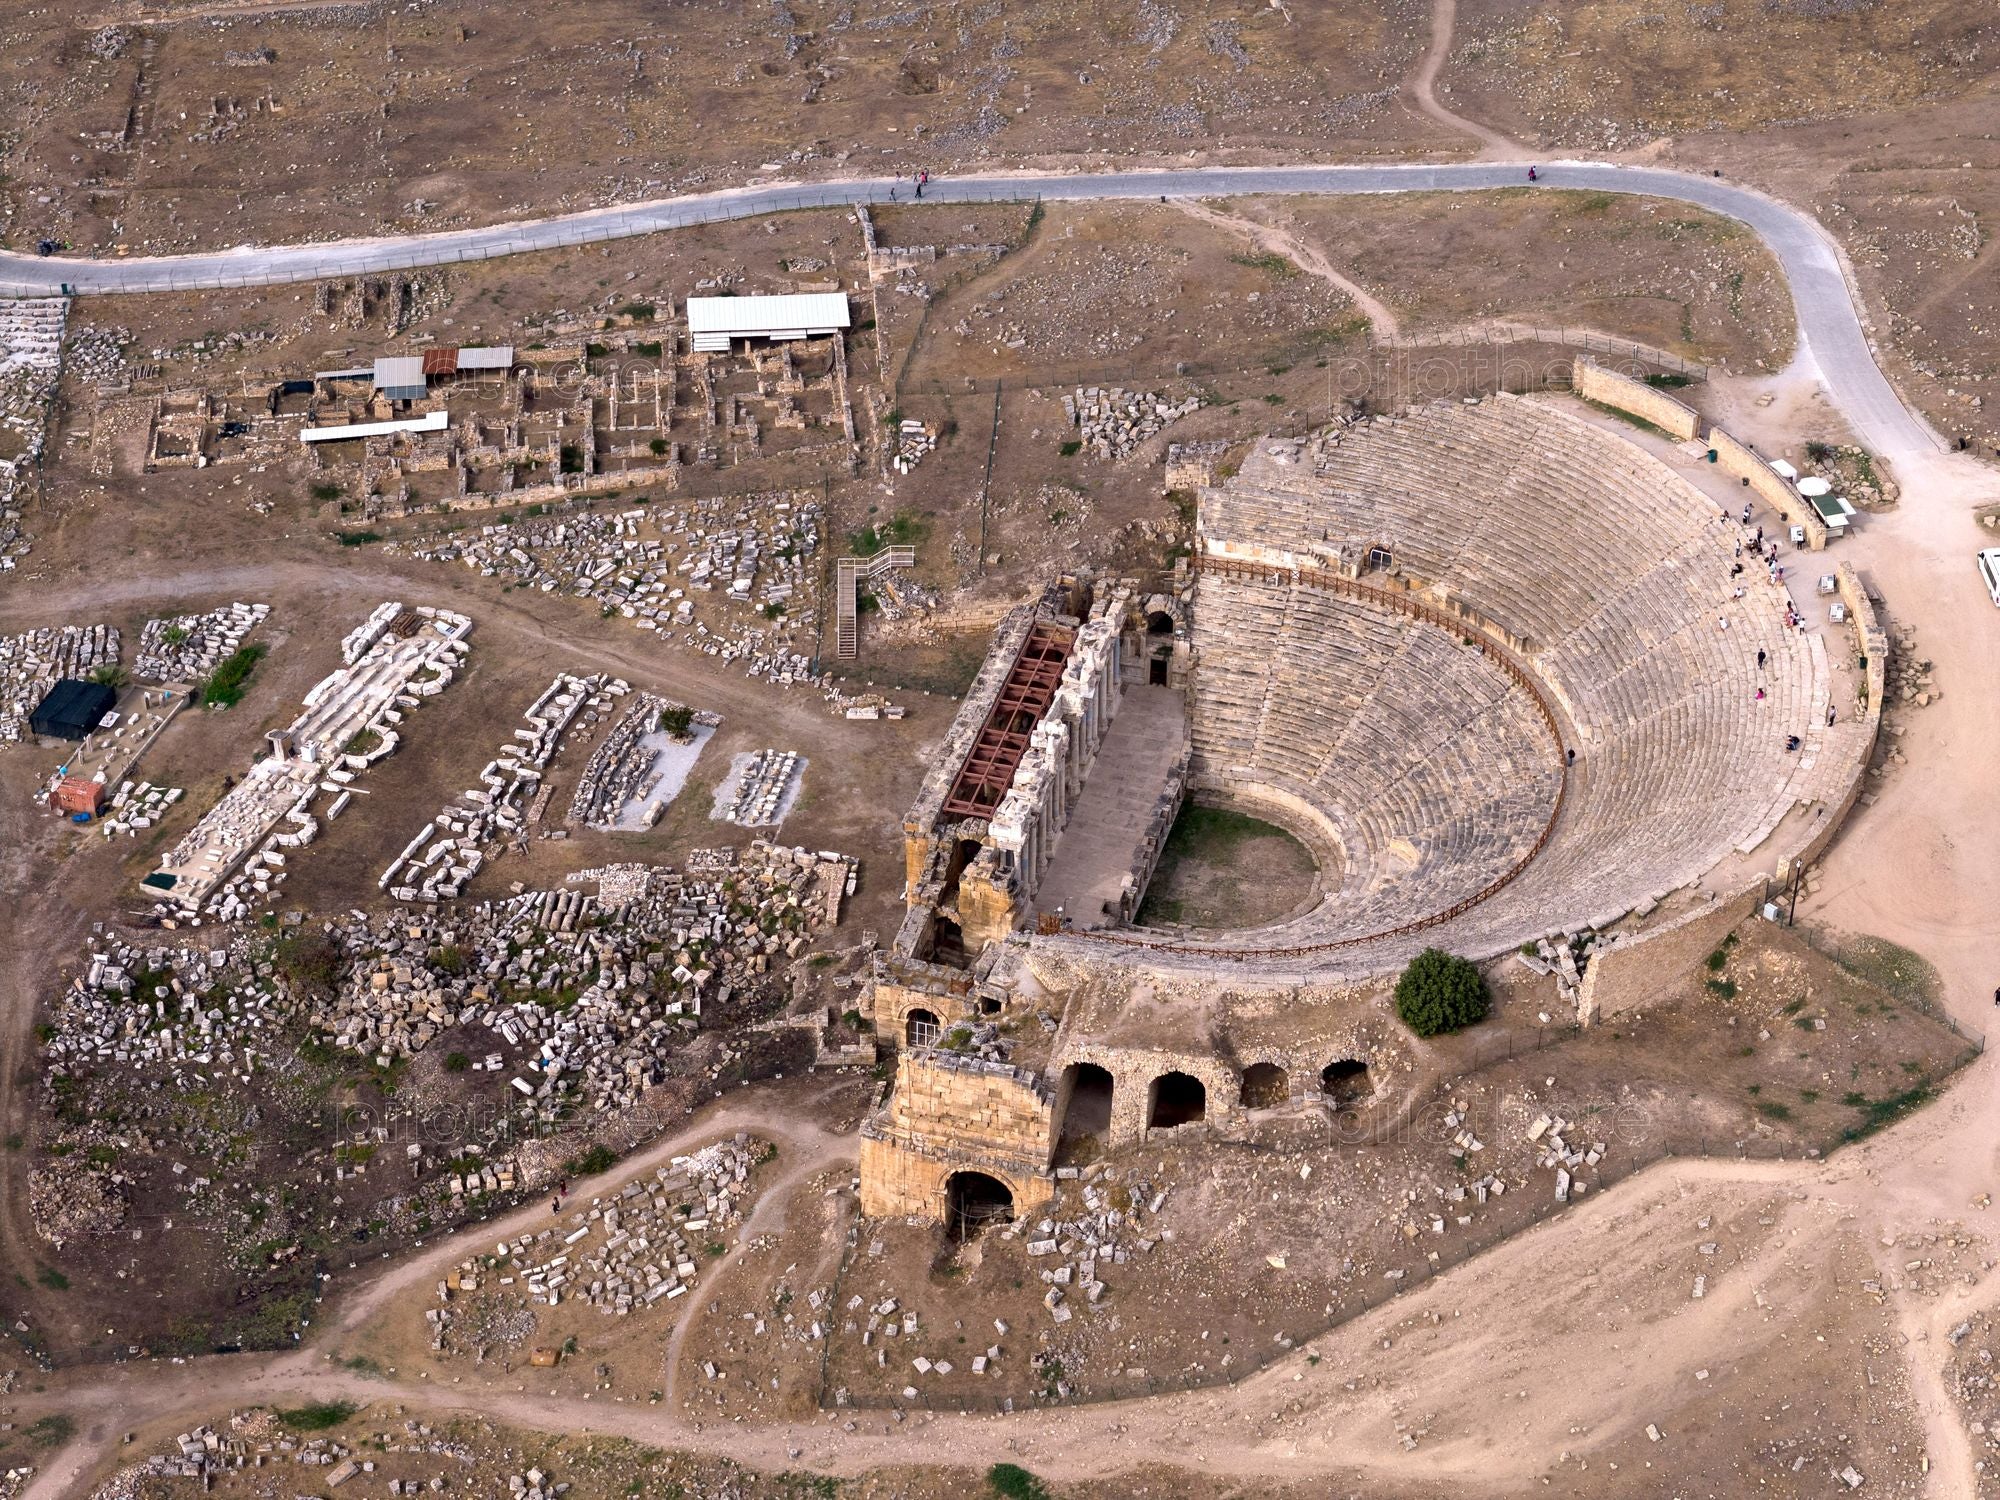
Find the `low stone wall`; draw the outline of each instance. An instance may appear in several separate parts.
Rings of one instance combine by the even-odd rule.
[[[1778,885],[1788,884],[1796,867],[1816,861],[1832,840],[1866,784],[1867,772],[1879,734],[1886,693],[1886,669],[1890,641],[1853,566],[1842,562],[1835,571],[1838,595],[1847,607],[1855,633],[1857,650],[1865,659],[1863,692],[1866,701],[1858,708],[1864,732],[1864,749],[1852,762],[1851,775],[1835,806],[1829,801],[1828,815],[1819,830],[1794,854],[1779,864],[1775,879]]]
[[[1588,965],[1579,990],[1579,1020],[1587,1026],[1657,1000],[1672,977],[1692,969],[1720,945],[1725,935],[1756,912],[1765,898],[1766,885],[1761,875],[1739,892],[1701,907],[1651,931],[1623,935],[1595,955]]]
[[[1865,678],[1868,715],[1878,721],[1885,704],[1887,660],[1890,648],[1887,634],[1854,568],[1843,562],[1837,567],[1835,575],[1838,596],[1846,607],[1854,624],[1860,651],[1866,657]]]
[[[1787,523],[1803,528],[1807,546],[1814,551],[1822,550],[1827,543],[1828,529],[1819,514],[1791,483],[1782,476],[1759,454],[1718,427],[1711,427],[1707,443],[1716,453],[1718,466],[1727,474],[1749,480],[1749,487],[1783,516]]]
[[[1690,406],[1643,381],[1611,370],[1580,354],[1574,362],[1572,381],[1575,393],[1585,399],[1637,417],[1664,431],[1677,440],[1687,441],[1698,435],[1700,418]]]

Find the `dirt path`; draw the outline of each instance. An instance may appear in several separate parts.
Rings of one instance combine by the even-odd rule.
[[[1195,199],[1173,198],[1172,205],[1194,219],[1241,237],[1261,252],[1279,254],[1307,274],[1326,281],[1348,296],[1369,322],[1374,336],[1378,339],[1393,339],[1400,334],[1400,325],[1393,311],[1355,282],[1338,271],[1321,251],[1303,242],[1282,229],[1221,210]]]
[[[318,1351],[62,1373],[22,1408],[71,1411],[80,1436],[34,1480],[32,1500],[66,1493],[113,1451],[122,1430],[175,1414],[208,1416],[231,1403],[307,1396],[476,1402],[487,1415],[531,1427],[583,1426],[766,1465],[848,1474],[934,1456],[971,1464],[1016,1457],[1052,1480],[1097,1477],[1145,1460],[1284,1477],[1356,1476],[1498,1494],[1522,1493],[1559,1448],[1593,1451],[1683,1400],[1690,1367],[1773,1345],[1787,1325],[1758,1318],[1752,1283],[1830,1289],[1833,1246],[1859,1247],[1890,1273],[1902,1263],[1893,1239],[1959,1220],[1984,1233],[1979,1204],[2000,1178],[2000,1097],[1993,1059],[1981,1060],[1940,1103],[1826,1164],[1669,1163],[1635,1177],[1313,1342],[1314,1365],[1301,1353],[1231,1387],[1153,1400],[997,1417],[912,1416],[909,1420],[710,1425],[658,1408],[434,1391],[329,1367]],[[1969,557],[1982,538],[1968,511],[2000,495],[2000,480],[1968,459],[1927,450],[1928,434],[1895,400],[1857,336],[1838,342],[1829,277],[1800,320],[1834,392],[1860,396],[1847,407],[1903,484],[1901,507],[1863,520],[1840,546],[1936,663],[1944,697],[1905,719],[1907,764],[1885,779],[1824,860],[1822,889],[1800,913],[1916,948],[1940,968],[1951,1012],[1982,1030],[1994,1024],[1993,892],[2000,891],[2000,817],[1991,788],[1991,724],[2000,723],[2000,615],[1981,597]],[[13,596],[3,612],[26,617],[107,601],[184,595],[193,587],[451,595],[450,570],[407,576],[378,559],[350,569],[300,559],[163,581],[126,576]],[[1896,1352],[1931,1464],[1928,1494],[1957,1498],[1975,1491],[1971,1449],[1941,1375],[1947,1316],[1996,1288],[1990,1271],[1952,1302],[1893,1301],[1906,1346]],[[1767,1226],[1708,1300],[1659,1297],[1649,1251],[1718,1203]],[[546,638],[554,652],[712,679],[719,696],[769,690],[585,630],[535,606],[495,599],[480,605],[482,626]],[[451,1240],[355,1289],[335,1315],[335,1335],[462,1251]],[[830,1162],[852,1142],[803,1125],[755,1117],[755,1129],[791,1138],[799,1169],[819,1149]],[[18,980],[5,990],[7,1063],[18,1064],[33,988]],[[735,1101],[634,1159],[643,1163],[728,1126]],[[1416,91],[1425,100],[1449,46],[1452,5],[1445,0]],[[1434,1414],[1435,1435],[1406,1452],[1393,1425],[1402,1410]],[[853,732],[809,696],[786,707],[822,735]],[[1519,154],[1505,140],[1442,112],[1497,153]],[[1616,1339],[1603,1326],[1613,1304],[1638,1308]],[[1531,1405],[1497,1401],[1496,1392],[1545,1392]],[[1272,175],[1244,174],[1242,191],[1270,191]]]
[[[800,1185],[836,1161],[853,1161],[857,1154],[854,1137],[836,1137],[816,1130],[810,1148],[785,1173],[761,1192],[750,1213],[741,1221],[727,1254],[712,1264],[676,1320],[662,1357],[663,1403],[677,1410],[682,1350],[697,1321],[723,1281],[723,1273],[738,1264],[749,1247],[762,1234],[782,1227]],[[758,1134],[769,1137],[780,1133],[760,1125]]]
[[[111,26],[133,26],[156,27],[197,20],[232,20],[310,10],[359,9],[372,4],[374,0],[212,0],[207,4],[160,10],[139,9],[78,22],[78,30],[94,30]]]
[[[730,1255],[711,1265],[696,1298],[705,1296],[721,1270],[731,1264],[756,1227],[781,1214],[792,1190],[804,1179],[832,1163],[854,1157],[855,1138],[826,1131],[798,1109],[798,1099],[787,1099],[794,1112],[777,1121],[769,1104],[740,1093],[597,1176],[572,1182],[572,1197],[586,1202],[669,1164],[671,1160],[741,1130],[777,1144],[785,1170],[760,1191],[756,1206],[740,1227]],[[335,1299],[335,1314],[326,1327],[328,1340],[354,1333],[408,1288],[430,1282],[464,1258],[468,1238],[486,1244],[547,1227],[548,1206],[540,1199],[499,1218],[470,1224]],[[303,1359],[310,1365],[317,1355],[279,1356]]]
[[[80,1437],[39,1475],[24,1500],[63,1496],[108,1458],[121,1431],[178,1413],[213,1412],[232,1404],[329,1399],[412,1401],[429,1410],[469,1410],[527,1429],[605,1432],[658,1446],[725,1454],[745,1464],[847,1475],[923,1459],[976,1466],[1017,1458],[1051,1481],[1101,1478],[1142,1463],[1174,1463],[1244,1476],[1298,1479],[1324,1474],[1439,1483],[1491,1494],[1521,1494],[1558,1447],[1590,1448],[1568,1432],[1622,1431],[1663,1405],[1659,1390],[1697,1367],[1783,1338],[1783,1326],[1744,1327],[1758,1287],[1823,1266],[1832,1206],[1807,1199],[1790,1204],[1697,1305],[1645,1296],[1649,1258],[1618,1253],[1640,1236],[1692,1233],[1695,1212],[1728,1210],[1743,1218],[1787,1190],[1795,1165],[1707,1161],[1665,1164],[1637,1177],[1642,1193],[1606,1195],[1347,1324],[1236,1385],[1172,1396],[998,1416],[832,1413],[807,1421],[707,1423],[679,1415],[675,1403],[611,1404],[520,1392],[457,1392],[412,1380],[367,1378],[307,1354],[207,1358],[189,1366],[122,1371],[64,1399],[80,1425]],[[1583,1274],[1605,1278],[1601,1293],[1638,1305],[1653,1341],[1644,1370],[1604,1346],[1595,1311],[1570,1289]],[[341,1328],[460,1253],[454,1244],[428,1254],[420,1271],[398,1268],[338,1320]],[[1547,1368],[1565,1369],[1564,1398],[1524,1412],[1491,1400],[1495,1388],[1542,1379]],[[1392,1416],[1408,1401],[1422,1401],[1437,1439],[1413,1455],[1400,1444]],[[711,1138],[738,1117],[725,1109],[656,1149],[661,1154]],[[1391,1342],[1403,1351],[1392,1365],[1373,1356]],[[1364,1389],[1351,1378],[1359,1368],[1371,1372]],[[481,1231],[506,1233],[508,1220]]]
[[[1411,94],[1420,111],[1448,129],[1471,138],[1479,143],[1478,160],[1526,160],[1527,149],[1499,133],[1459,115],[1438,102],[1435,93],[1436,80],[1449,56],[1455,31],[1456,0],[1432,0],[1430,43],[1409,83]]]

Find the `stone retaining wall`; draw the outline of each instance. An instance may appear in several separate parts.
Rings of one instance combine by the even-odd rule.
[[[1760,876],[1738,893],[1699,908],[1663,926],[1647,932],[1622,935],[1592,957],[1579,988],[1579,1020],[1587,1026],[1660,999],[1672,982],[1701,963],[1738,924],[1752,916],[1765,898],[1766,881]]]
[[[1724,473],[1748,480],[1750,488],[1780,513],[1788,524],[1803,527],[1807,546],[1814,551],[1822,550],[1827,543],[1828,530],[1823,520],[1803,496],[1759,454],[1718,427],[1711,427],[1707,442],[1717,456],[1717,463]]]
[[[1690,406],[1641,380],[1611,370],[1580,354],[1574,362],[1572,380],[1574,392],[1582,398],[1640,418],[1680,441],[1692,440],[1698,435],[1700,418]]]
[[[1865,728],[1864,749],[1851,766],[1851,774],[1837,807],[1830,806],[1823,826],[1795,855],[1778,864],[1776,884],[1788,884],[1796,867],[1811,864],[1824,852],[1864,788],[1879,733],[1886,695],[1886,666],[1890,648],[1888,637],[1852,564],[1841,563],[1834,573],[1839,596],[1848,609],[1859,654],[1865,657],[1864,703],[1859,709]]]

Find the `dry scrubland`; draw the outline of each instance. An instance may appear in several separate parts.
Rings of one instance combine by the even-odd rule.
[[[84,246],[165,249],[206,242],[433,227],[738,182],[772,162],[790,174],[947,170],[1077,152],[1179,154],[1224,136],[1235,149],[1282,154],[1462,149],[1409,106],[1396,87],[1426,42],[1427,9],[1414,0],[1284,10],[1251,0],[1084,10],[1068,0],[904,6],[892,0],[793,0],[777,6],[690,5],[663,14],[640,0],[618,0],[539,14],[531,33],[502,0],[295,10],[186,4],[101,6],[75,0],[7,22],[0,79],[19,140],[9,158],[9,240],[56,231]]]
[[[891,1408],[979,1409],[1179,1390],[1241,1377],[1540,1221],[1555,1207],[1554,1177],[1529,1134],[1537,1117],[1567,1120],[1570,1139],[1603,1155],[1576,1172],[1579,1199],[1667,1156],[1767,1161],[1832,1151],[1917,1108],[1967,1056],[1966,1045],[1922,1009],[1922,974],[1868,949],[1841,967],[1795,937],[1757,926],[1691,975],[1662,975],[1659,1005],[1591,1032],[1571,1033],[1539,1021],[1555,1003],[1553,982],[1505,964],[1494,1020],[1475,1033],[1423,1045],[1335,1114],[1315,1106],[1259,1124],[1257,1143],[1177,1141],[1108,1152],[1090,1135],[1066,1139],[1062,1160],[1086,1169],[1022,1235],[941,1247],[934,1225],[859,1221],[845,1170],[815,1173],[791,1197],[759,1208],[772,1176],[811,1165],[780,1148],[750,1181],[753,1234],[703,1271],[699,1293],[608,1319],[587,1306],[544,1308],[487,1276],[478,1292],[452,1298],[453,1317],[503,1332],[434,1352],[423,1310],[440,1305],[429,1282],[396,1299],[338,1354],[467,1392],[521,1389],[667,1408],[697,1420],[807,1418],[821,1405],[876,1421]],[[1029,1251],[1041,1217],[1084,1222],[1110,1204],[1144,1220],[1122,1263],[1098,1262],[1108,1293],[1065,1325],[1050,1322],[1042,1276],[1061,1261]],[[1692,1225],[1660,1267],[1680,1300],[1701,1277],[1705,1295],[1734,1296],[1748,1256],[1741,1225],[1706,1235]],[[522,1368],[535,1345],[572,1351],[554,1372]],[[1025,1061],[1036,1043],[1032,1022],[1010,1026]],[[717,1256],[739,1237],[717,1229]],[[1458,1138],[1467,1129],[1482,1145],[1468,1154]]]
[[[1875,320],[1885,367],[1907,397],[1949,438],[1966,438],[1989,457],[2000,454],[2000,381],[1992,353],[2000,331],[2000,259],[1994,252],[1995,225],[2000,222],[2000,129],[1994,86],[1989,84],[1967,98],[1944,100],[1921,110],[1874,113],[1686,142],[1683,149],[1695,163],[1749,178],[1809,209],[1837,236],[1848,256]]]
[[[1503,964],[1496,1020],[1475,1034],[1415,1047],[1405,1076],[1332,1120],[1315,1102],[1259,1150],[1224,1141],[1112,1152],[1073,1138],[1062,1217],[1164,1193],[1154,1247],[1104,1271],[1106,1300],[1054,1325],[1023,1237],[941,1247],[934,1229],[856,1226],[847,1163],[779,1154],[749,1181],[750,1228],[706,1244],[698,1294],[617,1320],[492,1289],[506,1347],[431,1351],[423,1284],[336,1345],[350,1372],[416,1371],[496,1405],[523,1393],[530,1342],[571,1348],[545,1389],[604,1411],[662,1405],[693,1421],[783,1418],[891,1433],[919,1353],[925,1398],[944,1405],[1127,1394],[1234,1377],[1291,1348],[1315,1355],[1246,1421],[1129,1407],[1098,1418],[1131,1454],[1165,1453],[1187,1429],[1239,1433],[1280,1473],[1237,1481],[1142,1466],[1057,1486],[1054,1497],[1429,1496],[1382,1466],[1418,1444],[1517,1492],[1822,1494],[1846,1465],[1884,1494],[1915,1489],[1927,1439],[1893,1300],[1933,1303],[1981,1265],[1985,1241],[1954,1220],[1880,1244],[1729,1160],[1832,1151],[1920,1107],[1965,1058],[1965,1043],[1931,1017],[1925,967],[1897,950],[1754,927],[1600,1032],[1561,1034],[1552,983]],[[331,641],[382,598],[450,599],[478,620],[470,666],[300,869],[289,900],[328,912],[368,899],[382,860],[476,770],[553,668],[610,670],[724,716],[680,804],[639,844],[589,832],[500,866],[485,893],[619,856],[663,860],[749,836],[704,816],[730,754],[777,744],[813,757],[788,839],[873,860],[830,948],[894,926],[901,893],[880,852],[981,652],[996,603],[1080,563],[1150,574],[1186,545],[1187,512],[1159,493],[1163,446],[1308,424],[1352,397],[1405,398],[1413,353],[1373,349],[1360,288],[1470,391],[1484,378],[1456,340],[1468,325],[1590,326],[1743,374],[1782,367],[1794,347],[1785,289],[1749,234],[1691,210],[1595,195],[1516,192],[1226,205],[1248,228],[1153,204],[892,208],[877,217],[884,244],[1005,247],[944,257],[857,299],[853,356],[865,457],[825,489],[829,546],[912,539],[944,612],[869,618],[858,676],[899,692],[911,719],[860,727],[605,620],[591,604],[414,558],[436,518],[384,524],[389,545],[338,546],[343,511],[302,462],[144,476],[132,412],[72,375],[29,558],[0,599],[8,629],[60,619],[118,624],[244,596],[273,600],[266,658],[236,710],[183,716],[146,767],[190,796],[147,840],[107,847],[27,810],[40,757],[0,761],[0,857],[33,953],[6,988],[25,1029],[90,930],[330,664]],[[541,15],[532,36],[501,0],[295,8],[111,0],[0,17],[0,239],[17,248],[54,233],[93,253],[434,228],[754,180],[996,165],[1463,156],[1472,144],[1417,113],[1404,86],[1429,37],[1429,6],[1146,0],[1089,14],[1056,0],[658,7],[622,0]],[[1991,19],[1965,7],[1738,0],[1683,7],[1465,0],[1439,97],[1538,148],[1637,149],[1775,189],[1812,208],[1843,240],[1906,388],[1947,431],[1998,445],[1990,349],[1999,321]],[[282,1340],[313,1291],[298,1275],[242,1275],[237,1162],[311,1151],[328,1119],[463,1108],[479,1090],[430,1053],[398,1073],[316,1057],[290,1096],[208,1089],[162,1101],[111,1089],[8,1121],[10,1188],[62,1129],[136,1129],[111,1149],[137,1179],[145,1244],[30,1239],[6,1307],[24,1358]],[[313,290],[85,301],[75,318],[146,384],[213,387],[437,342],[639,338],[700,280],[758,293],[833,278],[866,289],[856,225],[822,211],[421,275],[353,319],[314,312]],[[403,1393],[315,1430],[378,1464],[348,1495],[419,1477],[489,1493],[536,1466],[577,1500],[645,1491],[754,1500],[980,1495],[984,1464],[827,1478],[582,1435],[558,1437],[421,1407]],[[1605,1148],[1577,1213],[1609,1212],[1594,1191],[1667,1154],[1672,1188],[1607,1239],[1543,1230],[1531,1281],[1477,1250],[1544,1218],[1554,1187],[1521,1125],[1546,1111]],[[334,1185],[298,1169],[283,1210],[329,1266],[401,1249],[438,1226],[380,1215],[389,1175]],[[1207,404],[1116,462],[1078,452],[1059,397],[1078,380]],[[684,1118],[719,1071],[796,1071],[780,1046],[726,1055],[716,1036],[766,1008],[745,997],[616,1136],[621,1147]],[[1991,1315],[1975,1312],[1933,1354],[1966,1423],[1995,1424]],[[62,1432],[56,1391],[12,1390],[0,1465],[44,1461]],[[762,1084],[771,1111],[850,1131],[878,1077],[839,1086]],[[884,485],[879,446],[890,413],[926,420],[939,440],[915,473]],[[1634,1410],[1619,1365],[1636,1346],[1680,1375]],[[806,972],[805,1008],[850,1004],[853,954]],[[733,493],[771,482],[755,462],[691,474],[694,489]],[[169,1182],[174,1160],[224,1178],[205,1216]],[[886,1357],[867,1310],[892,1300],[919,1325]],[[214,1411],[218,1430],[255,1448],[285,1424]],[[1245,910],[1223,859],[1185,894]],[[216,1474],[219,1495],[271,1493],[271,1469]],[[168,1451],[185,1415],[118,1454]],[[126,1492],[168,1500],[190,1481],[148,1477]],[[1476,1204],[1469,1184],[1491,1172],[1510,1189]],[[1453,1142],[1468,1127],[1488,1145],[1468,1166]],[[1577,1378],[1548,1388],[1550,1350]]]
[[[2000,62],[1991,12],[1942,0],[1883,5],[1861,0],[1717,0],[1660,5],[1648,0],[1462,0],[1442,98],[1458,111],[1527,142],[1595,151],[1630,149],[1667,136],[1726,133],[1935,103],[1988,83]]]
[[[131,882],[213,799],[263,731],[287,723],[302,692],[331,665],[330,642],[383,598],[454,597],[478,622],[466,678],[411,721],[412,745],[371,775],[368,793],[299,864],[287,900],[313,910],[340,910],[366,895],[385,860],[476,772],[551,668],[606,669],[724,716],[688,791],[644,846],[649,859],[749,837],[706,820],[708,793],[734,753],[774,745],[808,750],[814,763],[786,838],[867,855],[922,774],[929,736],[972,673],[995,602],[1015,598],[1054,568],[1104,560],[1141,573],[1162,567],[1185,542],[1188,512],[1160,494],[1158,460],[1168,440],[1235,442],[1362,394],[1393,404],[1401,354],[1369,348],[1349,295],[1307,267],[1314,250],[1383,299],[1416,340],[1496,318],[1535,323],[1560,306],[1585,306],[1599,328],[1742,367],[1781,359],[1789,337],[1771,268],[1756,247],[1715,220],[1589,196],[1504,194],[1324,205],[1259,200],[1240,211],[1298,242],[1299,257],[1260,248],[1240,230],[1152,204],[897,208],[879,216],[884,244],[999,247],[943,257],[857,301],[857,319],[881,318],[851,339],[865,454],[859,474],[828,478],[826,533],[843,550],[872,532],[920,542],[916,580],[949,603],[941,614],[870,618],[857,678],[892,687],[912,711],[903,728],[833,725],[814,693],[775,699],[730,670],[599,618],[596,605],[411,555],[464,522],[421,516],[382,524],[385,541],[341,547],[333,534],[354,524],[297,453],[263,465],[142,473],[144,423],[98,382],[130,376],[143,391],[197,386],[215,390],[436,341],[646,340],[697,281],[773,292],[832,275],[865,289],[858,226],[832,210],[429,273],[319,308],[313,289],[91,300],[77,314],[92,347],[121,346],[116,364],[70,377],[34,551],[15,580],[5,618],[107,620],[134,637],[147,615],[249,594],[281,601],[264,637],[272,649],[236,710],[184,717],[155,750],[147,774],[189,796],[141,841],[109,847],[22,814],[19,860],[64,857],[54,895],[37,994],[79,953],[83,912],[124,908]],[[98,1321],[78,1297],[36,1287],[35,1339],[58,1351],[100,1344],[189,1348],[266,1327],[203,1230],[141,1257],[74,1246],[44,1255],[51,1270],[123,1302],[118,1318]],[[1814,1102],[1716,1097],[1673,1109],[1618,1147],[1627,1160],[1755,1125],[1797,1145],[1828,1137],[1857,1118],[1841,1096],[1891,1097],[1891,1077],[1824,1089],[1799,1076]],[[1078,452],[1059,397],[1080,353],[1138,368],[1132,387],[1206,405],[1115,462]],[[470,1096],[430,1059],[390,1082],[333,1066],[298,1100],[266,1099],[243,1137],[254,1151],[292,1150],[326,1096],[357,1112],[450,1108]],[[628,854],[620,838],[579,829],[568,844],[539,846],[485,875],[475,897]],[[346,1257],[383,1250],[375,1209],[388,1178],[340,1194],[308,1177],[294,1184],[296,1219],[369,1234]],[[876,448],[890,409],[931,422],[940,446],[885,493]],[[871,868],[850,907],[843,941],[894,920],[897,883]],[[690,488],[728,494],[768,483],[757,461],[689,471]],[[1172,1337],[1150,1334],[1118,1363],[1179,1371],[1199,1357]],[[164,1139],[213,1130],[216,1099],[199,1099],[148,1126]],[[1465,264],[1504,262],[1506,297],[1470,293]],[[1323,1267],[1326,1284],[1272,1302],[1295,1313],[1322,1306],[1343,1273]],[[1913,1045],[1909,1060],[1928,1078],[1946,1066],[1949,1043]],[[3,769],[20,807],[40,763],[16,756]],[[582,743],[552,768],[562,797],[589,747]],[[1478,389],[1478,363],[1447,347],[1457,378]],[[1001,377],[1005,388],[953,392],[965,375]],[[1579,1050],[1607,1072],[1622,1042]],[[113,1091],[95,1101],[111,1115],[133,1106]],[[717,1061],[700,1049],[688,1057],[690,1079]],[[1299,324],[1333,336],[1300,348]],[[781,1049],[750,1067],[785,1067]]]

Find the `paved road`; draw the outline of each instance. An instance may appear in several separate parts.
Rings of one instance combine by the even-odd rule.
[[[810,207],[887,202],[893,183],[877,179],[815,184],[774,184],[593,210],[547,219],[406,237],[347,240],[168,257],[97,261],[0,254],[0,292],[36,294],[152,291],[255,286],[478,260],[637,236],[708,222],[749,218]],[[1766,196],[1721,180],[1663,169],[1590,163],[1557,163],[1541,170],[1550,187],[1608,190],[1685,201],[1742,222],[1758,234],[1781,262],[1792,290],[1799,333],[1838,405],[1864,444],[1889,459],[1937,451],[1943,444],[1898,398],[1877,367],[1835,244],[1813,218]],[[1316,166],[973,176],[933,181],[925,201],[976,202],[1042,198],[1054,200],[1451,191],[1525,185],[1520,164],[1474,162],[1442,165]]]

